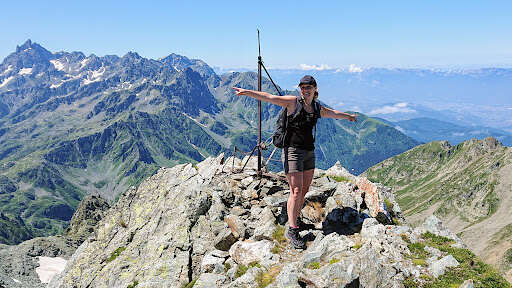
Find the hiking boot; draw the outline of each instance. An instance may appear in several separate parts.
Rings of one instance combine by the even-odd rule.
[[[295,228],[289,227],[288,231],[287,232],[287,237],[290,241],[290,245],[291,244],[293,248],[298,249],[304,249],[306,248],[306,244],[304,240],[299,234],[300,228]]]

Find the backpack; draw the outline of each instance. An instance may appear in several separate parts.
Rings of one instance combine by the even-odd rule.
[[[286,141],[288,121],[287,112],[287,108],[283,108],[280,112],[278,118],[276,122],[276,128],[272,137],[272,141],[274,146],[278,148],[282,148],[286,147]],[[302,109],[304,100],[300,96],[296,96],[296,103],[292,118],[292,120],[295,119]],[[314,113],[317,119],[321,118],[320,113],[320,106],[317,101],[313,100]],[[316,136],[316,124],[314,126],[315,132],[314,139]]]

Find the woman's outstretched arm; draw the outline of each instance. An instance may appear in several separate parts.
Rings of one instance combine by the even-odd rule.
[[[284,107],[291,108],[291,105],[294,105],[296,101],[296,96],[278,96],[270,94],[266,92],[250,90],[236,87],[231,87],[236,91],[236,95],[240,96],[245,95],[262,101],[267,102]]]
[[[324,118],[344,119],[346,119],[352,122],[357,122],[357,115],[355,114],[350,114],[342,112],[329,108],[322,106],[321,107],[321,117]]]

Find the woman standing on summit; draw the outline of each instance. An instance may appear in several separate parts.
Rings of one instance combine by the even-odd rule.
[[[312,76],[306,75],[301,79],[299,84],[300,90],[300,97],[298,102],[296,96],[277,96],[264,92],[233,87],[237,95],[241,96],[244,95],[287,108],[287,112],[288,122],[285,143],[282,153],[282,160],[284,168],[290,188],[290,195],[287,204],[287,209],[289,228],[287,235],[292,245],[298,249],[305,249],[305,241],[299,234],[299,228],[297,224],[297,219],[300,214],[304,202],[304,198],[310,187],[313,177],[315,165],[314,141],[313,130],[319,116],[324,118],[347,119],[350,121],[356,121],[356,115],[348,114],[313,103],[318,99],[318,90],[316,81]],[[302,109],[298,113],[294,115],[296,105],[301,105]],[[315,107],[319,107],[321,113],[315,113]]]

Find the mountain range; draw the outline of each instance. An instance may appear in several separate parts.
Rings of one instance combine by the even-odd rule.
[[[86,56],[80,52],[50,52],[38,44],[28,40],[0,63],[0,205],[2,218],[0,230],[8,231],[0,241],[12,244],[37,236],[51,235],[64,231],[81,198],[89,194],[98,194],[112,203],[125,190],[155,173],[159,167],[169,167],[186,162],[197,162],[221,152],[232,153],[235,148],[249,152],[256,143],[256,101],[251,98],[235,96],[231,86],[255,89],[258,76],[253,72],[217,74],[205,62],[174,54],[157,60],[143,58],[133,51],[121,57],[113,55],[99,57],[95,55]],[[326,168],[339,161],[354,174],[359,174],[372,165],[421,144],[386,123],[360,114],[358,123],[322,119],[318,124],[316,156],[318,168]],[[271,136],[280,107],[263,103],[262,123],[264,140]],[[280,150],[269,164],[269,169],[279,170]],[[274,93],[270,81],[263,79],[263,90]],[[266,149],[263,155],[268,156],[271,151]]]

